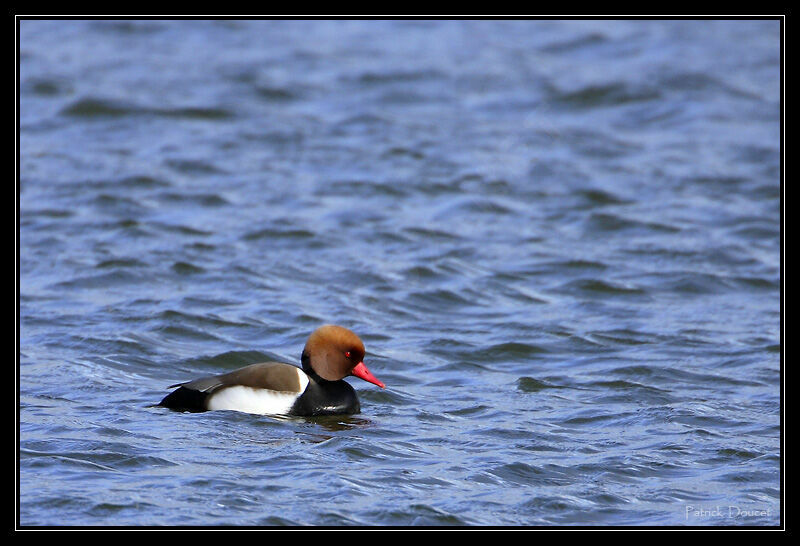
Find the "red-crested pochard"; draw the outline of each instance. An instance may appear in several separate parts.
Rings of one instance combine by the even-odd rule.
[[[163,399],[158,405],[181,411],[233,410],[256,414],[281,414],[303,416],[343,414],[355,414],[361,410],[355,390],[342,378],[352,375],[384,388],[384,384],[372,375],[363,362],[365,351],[363,343],[357,335],[344,327],[333,325],[324,325],[315,330],[308,339],[301,356],[302,369],[290,364],[275,362],[254,364],[223,374],[172,385],[168,388],[179,387]]]

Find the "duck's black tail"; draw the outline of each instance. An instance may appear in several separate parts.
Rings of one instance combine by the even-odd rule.
[[[206,401],[208,397],[208,393],[188,388],[182,386],[177,389],[166,396],[158,405],[178,411],[202,412],[207,410]]]

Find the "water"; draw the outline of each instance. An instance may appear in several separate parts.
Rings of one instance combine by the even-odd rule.
[[[781,521],[780,411],[781,349],[780,23],[776,20],[686,21],[22,21],[20,25],[19,350],[19,522],[23,526],[319,525],[324,526],[779,525]],[[386,391],[352,378],[361,400],[361,415],[321,419],[280,418],[225,412],[182,414],[155,407],[172,383],[275,358],[297,363],[307,334],[326,321],[350,327],[366,341],[368,366],[387,386]]]

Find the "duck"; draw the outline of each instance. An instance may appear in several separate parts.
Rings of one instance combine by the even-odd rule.
[[[345,415],[360,413],[360,404],[355,390],[343,378],[354,376],[383,388],[385,384],[376,378],[364,364],[365,349],[362,341],[353,331],[341,326],[326,323],[313,331],[309,337],[301,354],[301,367],[282,362],[269,362],[253,364],[222,374],[200,378],[168,386],[173,390],[158,405],[177,411],[199,412],[221,410],[230,410],[253,414],[302,416]]]

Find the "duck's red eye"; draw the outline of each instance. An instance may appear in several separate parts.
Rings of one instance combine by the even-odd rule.
[[[350,351],[346,351],[345,353],[345,357],[349,359],[350,357],[351,359],[351,353]]]

